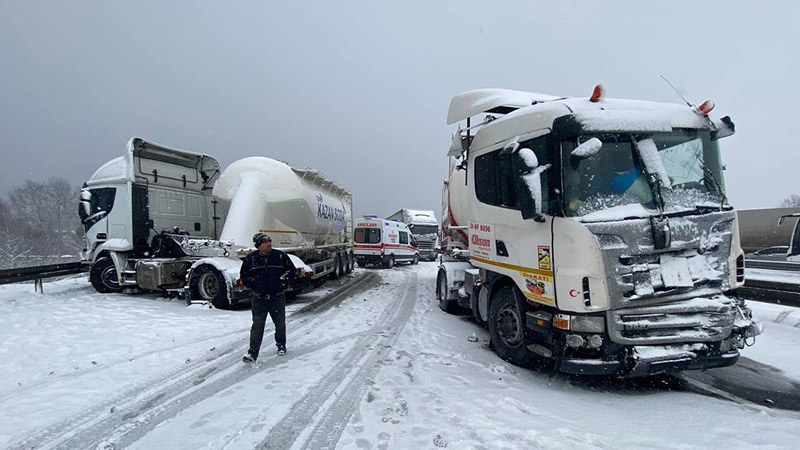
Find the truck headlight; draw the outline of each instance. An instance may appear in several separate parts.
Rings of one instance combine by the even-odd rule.
[[[571,318],[570,331],[590,333],[605,333],[605,317],[601,316],[591,316],[573,315]]]

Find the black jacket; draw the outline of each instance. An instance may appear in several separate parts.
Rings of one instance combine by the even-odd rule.
[[[296,270],[293,264],[287,254],[277,249],[272,249],[268,254],[263,255],[257,250],[247,255],[243,260],[240,272],[240,277],[246,287],[258,294],[276,294],[281,293],[288,287],[290,282],[295,278]]]

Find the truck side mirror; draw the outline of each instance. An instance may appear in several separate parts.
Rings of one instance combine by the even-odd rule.
[[[79,206],[78,213],[82,223],[85,223],[86,218],[88,218],[91,214],[91,192],[88,190],[82,190],[80,194]]]
[[[527,148],[522,148],[513,153],[512,162],[515,174],[518,174],[517,185],[522,216],[524,220],[533,219],[538,222],[544,222],[545,220],[542,209],[541,174],[552,166],[549,163],[543,166],[539,166],[538,159],[533,151]]]

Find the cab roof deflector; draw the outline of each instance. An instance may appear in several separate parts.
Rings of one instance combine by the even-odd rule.
[[[457,95],[451,99],[447,119],[447,125],[459,122],[477,114],[494,112],[505,114],[520,108],[529,106],[538,103],[561,99],[564,97],[560,97],[537,93],[495,88],[471,90]]]

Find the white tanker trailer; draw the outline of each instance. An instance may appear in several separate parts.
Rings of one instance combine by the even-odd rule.
[[[238,279],[241,257],[254,250],[252,236],[258,232],[270,234],[274,247],[288,252],[299,274],[290,290],[296,294],[311,280],[326,276],[337,278],[352,270],[353,258],[347,239],[352,226],[352,198],[349,192],[315,170],[294,168],[266,157],[251,157],[236,161],[222,172],[213,156],[165,147],[133,137],[126,154],[103,165],[83,186],[79,211],[85,230],[84,260],[92,265],[90,280],[99,292],[117,292],[127,288],[185,295],[189,299],[210,301],[219,308],[249,299],[249,294]]]

